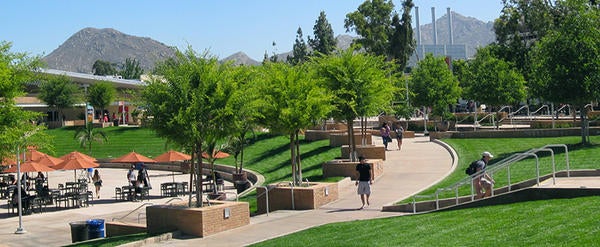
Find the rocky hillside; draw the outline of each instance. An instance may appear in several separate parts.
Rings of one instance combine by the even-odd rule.
[[[92,65],[97,60],[102,60],[117,64],[124,64],[126,58],[135,58],[140,64],[144,71],[149,71],[153,69],[156,62],[164,60],[170,57],[174,56],[174,49],[164,44],[147,37],[139,37],[125,34],[110,28],[101,29],[91,28],[85,28],[74,34],[61,45],[51,53],[43,58],[49,68],[82,73],[92,73]]]

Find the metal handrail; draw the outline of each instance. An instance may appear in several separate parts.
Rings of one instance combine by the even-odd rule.
[[[475,196],[474,189],[473,180],[477,177],[487,173],[491,176],[498,171],[505,168],[507,169],[508,191],[511,191],[511,184],[512,186],[510,168],[511,165],[528,157],[534,157],[536,160],[536,183],[538,187],[540,184],[539,158],[536,153],[544,151],[550,152],[552,163],[552,170],[553,184],[556,184],[556,166],[554,154],[554,150],[550,147],[561,147],[565,148],[565,153],[567,176],[570,176],[570,168],[568,154],[568,147],[564,144],[549,144],[539,148],[531,149],[523,153],[517,153],[501,160],[495,164],[486,168],[486,169],[460,180],[451,186],[437,189],[433,195],[412,195],[413,213],[416,213],[416,198],[430,198],[435,196],[436,204],[436,209],[439,209],[439,192],[455,190],[456,205],[459,205],[459,197],[458,188],[468,183],[471,185],[471,201],[473,201]],[[494,192],[492,188],[492,197]]]
[[[269,214],[269,203],[268,196],[269,188],[266,186],[257,186],[257,188],[263,188],[265,189],[265,193],[264,194],[266,194],[266,213],[268,217]],[[258,195],[257,193],[257,198],[262,195],[262,194]]]
[[[533,119],[533,115],[540,111],[544,108],[546,108],[549,112],[549,106],[545,104],[543,105],[539,108],[533,112],[532,111],[529,115],[530,120]],[[540,115],[542,115],[541,113]]]
[[[175,198],[172,198],[163,204],[170,204],[171,201],[177,200],[181,201],[184,199],[177,197],[173,197]]]
[[[527,116],[529,116],[530,115],[529,110],[529,109],[528,105],[525,105],[521,107],[520,108],[513,112],[509,113],[509,116],[513,117],[514,115],[524,109],[528,110],[527,111]]]
[[[153,203],[149,202],[145,203],[144,203],[128,213],[124,216],[120,217],[116,218],[118,217],[112,218],[112,220],[110,221],[120,220],[128,216],[134,212],[145,206],[150,205],[154,205]]]
[[[489,117],[492,117],[492,122],[493,120],[494,122],[493,117],[495,114],[496,113],[491,113],[489,114],[488,114],[482,118],[478,120],[475,122],[477,127],[478,126],[479,126],[482,121]]]

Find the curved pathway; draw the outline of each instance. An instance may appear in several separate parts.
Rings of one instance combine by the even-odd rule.
[[[387,212],[381,212],[382,206],[392,204],[397,201],[407,198],[429,187],[447,176],[454,168],[453,156],[441,145],[429,141],[429,137],[418,137],[405,140],[401,151],[387,151],[384,166],[384,174],[376,179],[372,187],[371,204],[368,208],[361,210],[356,209],[361,205],[354,183],[348,182],[340,187],[339,195],[340,199],[316,210],[296,211],[283,210],[272,212],[268,215],[252,216],[250,225],[215,234],[204,238],[183,239],[174,239],[154,244],[156,246],[243,246],[327,223],[395,216],[401,215],[403,213]],[[380,138],[374,136],[373,143],[382,145]],[[389,147],[396,147],[395,140]]]

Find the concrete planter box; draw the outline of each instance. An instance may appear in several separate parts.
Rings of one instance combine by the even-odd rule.
[[[305,187],[291,187],[288,185],[269,185],[268,199],[269,205],[269,212],[279,210],[304,210],[315,209],[338,199],[338,187],[337,183],[309,183],[309,186]],[[267,212],[266,205],[267,201],[264,187],[257,187],[257,211],[260,215]]]
[[[249,206],[247,202],[210,201],[211,205],[200,208],[189,208],[186,204],[150,206],[146,208],[148,234],[155,235],[178,230],[185,234],[202,237],[250,224],[250,219]]]
[[[330,146],[333,147],[338,147],[344,145],[349,145],[348,140],[348,134],[346,133],[330,133],[329,137],[330,141]],[[354,137],[354,141],[357,145],[361,145],[362,143],[362,137],[359,131],[357,134],[355,131]],[[372,142],[372,136],[369,132],[366,135],[366,144],[371,146]]]
[[[340,176],[345,177],[349,177],[353,180],[358,180],[358,174],[356,170],[356,165],[360,162],[351,162],[348,160],[333,160],[328,162],[327,162],[322,165],[323,175],[324,178]],[[380,177],[383,173],[383,160],[379,159],[368,159],[367,162],[371,164],[373,172],[374,178]]]
[[[331,133],[338,134],[343,133],[346,131],[344,130],[306,130],[305,133],[305,140],[310,141],[329,139]]]
[[[386,158],[385,147],[383,146],[371,145],[366,145],[364,146],[356,146],[356,150],[358,155],[358,157],[362,156],[368,159],[378,159],[385,160]],[[350,149],[349,145],[343,145],[341,149],[341,157],[344,159],[349,159],[350,157]]]

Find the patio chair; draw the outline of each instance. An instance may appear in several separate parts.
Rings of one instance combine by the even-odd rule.
[[[123,193],[122,188],[118,187],[116,187],[115,190],[115,200],[124,200],[124,196]]]

